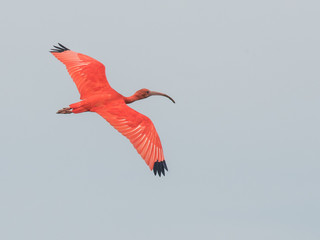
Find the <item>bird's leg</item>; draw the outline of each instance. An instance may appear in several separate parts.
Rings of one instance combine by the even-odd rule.
[[[90,104],[87,103],[87,101],[79,101],[81,102],[74,103],[69,105],[69,107],[66,107],[58,111],[57,114],[68,114],[73,113],[75,114],[90,111]]]
[[[72,112],[71,108],[70,107],[66,107],[66,108],[61,109],[57,111],[57,114],[71,114]]]

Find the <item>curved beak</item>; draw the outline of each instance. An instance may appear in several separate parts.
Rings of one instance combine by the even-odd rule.
[[[163,96],[168,98],[174,103],[176,102],[169,96],[163,93],[152,91],[150,91],[149,96],[156,95],[158,95]]]

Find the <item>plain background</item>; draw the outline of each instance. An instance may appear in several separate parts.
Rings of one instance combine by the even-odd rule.
[[[140,1],[31,1],[3,1],[0,10],[1,43],[0,134],[0,238],[5,240],[134,239],[220,239],[224,240],[287,239],[320,239],[320,203],[319,185],[320,177],[319,122],[320,6],[319,1],[275,0],[265,1]],[[75,51],[90,55],[105,64],[108,79],[112,87],[127,97],[142,87],[166,93],[176,99],[176,105],[164,98],[153,97],[135,103],[130,106],[150,117],[155,125],[161,138],[169,170],[165,177],[155,177],[128,141],[99,116],[93,113],[73,115],[55,115],[57,110],[79,100],[79,94],[64,66],[48,52],[57,41]]]

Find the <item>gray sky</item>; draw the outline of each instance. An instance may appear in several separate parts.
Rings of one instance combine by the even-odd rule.
[[[6,1],[0,9],[1,49],[1,83],[0,94],[1,108],[0,145],[0,238],[5,240],[134,239],[220,239],[224,240],[289,239],[320,239],[319,176],[320,164],[319,92],[320,36],[319,32],[320,12],[319,1],[272,0],[268,1],[77,1]],[[177,101],[174,105],[166,98],[154,97],[134,103],[130,106],[151,118],[161,138],[169,171],[164,178],[155,177],[128,141],[99,116],[93,113],[73,115],[55,115],[57,110],[79,100],[79,94],[63,65],[48,52],[58,41],[73,50],[93,57],[105,64],[109,84],[123,95],[130,95],[140,88],[146,88],[167,93]]]

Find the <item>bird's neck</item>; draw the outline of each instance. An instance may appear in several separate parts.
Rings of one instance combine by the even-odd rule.
[[[129,104],[136,101],[142,99],[135,94],[133,95],[128,97],[124,97],[126,105],[127,104]]]

